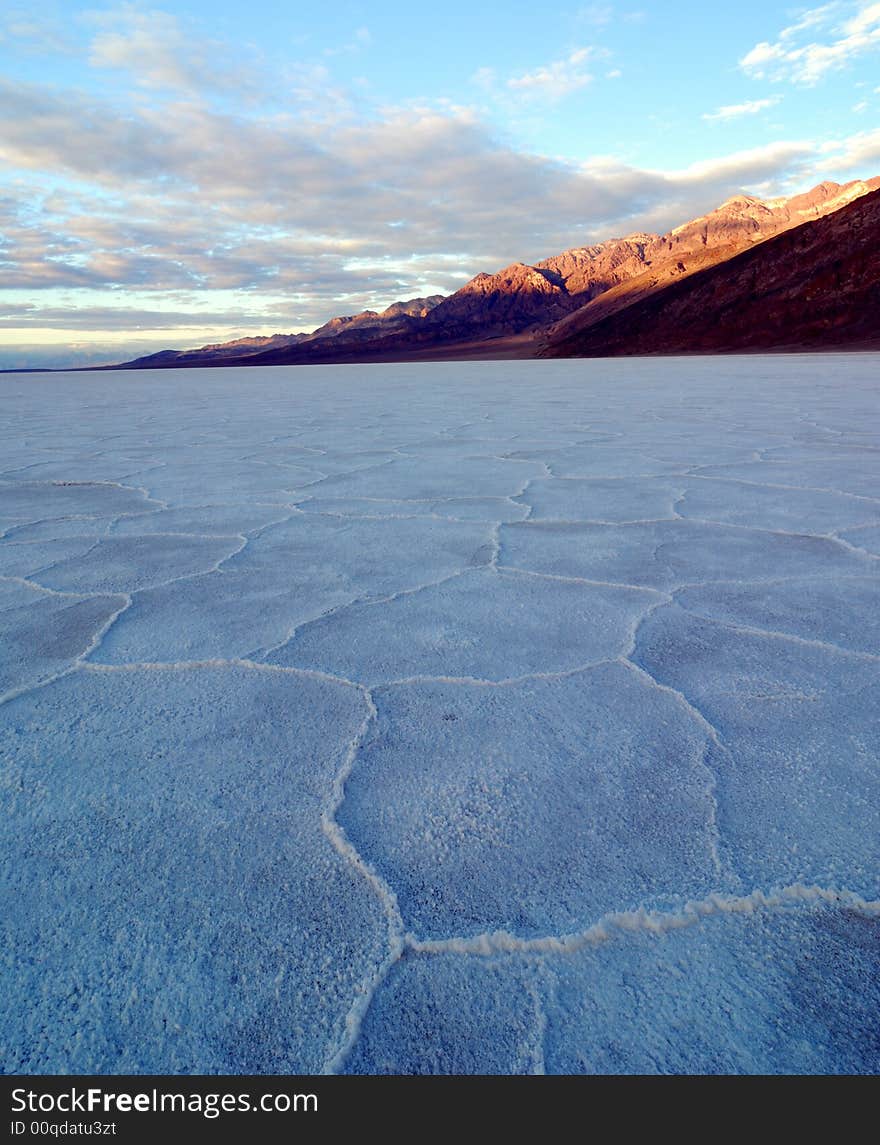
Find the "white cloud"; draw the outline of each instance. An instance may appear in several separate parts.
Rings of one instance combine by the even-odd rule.
[[[0,42],[7,41],[11,42],[17,50],[29,53],[37,52],[46,53],[70,53],[74,46],[70,33],[63,20],[42,13],[37,17],[23,9],[6,11],[0,19]]]
[[[752,77],[787,81],[808,86],[814,85],[827,73],[844,67],[857,57],[880,48],[880,3],[862,1],[855,3],[833,3],[809,10],[795,23],[782,29],[775,42],[763,41],[754,46],[739,62],[741,69]],[[802,34],[824,32],[823,40],[802,41]]]
[[[818,170],[834,173],[838,177],[850,175],[869,177],[876,173],[880,165],[880,128],[857,133],[842,140],[829,142],[823,145],[822,150],[828,157],[818,164]]]
[[[755,114],[774,106],[780,102],[780,97],[772,97],[763,99],[748,101],[739,104],[727,105],[718,108],[715,112],[703,114],[702,118],[707,121],[725,121]]]
[[[0,157],[24,173],[0,206],[5,284],[24,290],[58,287],[149,291],[245,292],[256,301],[269,295],[294,299],[305,324],[315,325],[357,300],[358,306],[386,305],[396,298],[456,289],[463,277],[517,260],[534,261],[564,249],[639,229],[665,229],[703,213],[736,192],[768,181],[782,187],[817,157],[812,143],[782,142],[668,172],[632,168],[612,158],[579,166],[516,150],[498,140],[471,110],[456,108],[387,108],[381,117],[341,119],[329,133],[320,122],[253,109],[238,116],[193,103],[127,108],[70,93],[12,83],[0,89]],[[59,178],[74,182],[74,192],[51,193]]]
[[[497,74],[494,68],[485,66],[480,68],[471,76],[471,82],[487,91],[491,91],[495,86],[497,82]]]
[[[588,85],[594,78],[586,66],[588,60],[595,57],[598,53],[590,47],[582,47],[573,51],[563,58],[537,68],[530,72],[508,79],[507,88],[522,94],[555,100],[563,97]]]
[[[606,26],[612,22],[614,15],[612,5],[601,3],[591,3],[579,9],[575,14],[575,20],[582,23],[597,27]]]
[[[44,329],[111,332],[116,330],[128,332],[139,330],[165,331],[198,327],[220,329],[239,327],[252,330],[256,327],[277,326],[290,321],[290,316],[262,312],[258,309],[214,312],[201,310],[147,310],[124,306],[92,305],[64,306],[39,306],[34,303],[14,303],[0,297],[0,330],[26,330],[30,328]]]
[[[743,190],[767,182],[784,183],[786,179],[795,176],[802,178],[806,167],[815,155],[816,147],[810,140],[796,141],[780,141],[691,164],[679,171],[669,173],[666,177],[679,188],[713,187],[721,197],[711,205],[716,206],[726,196],[725,187]]]
[[[176,16],[163,11],[142,9],[127,2],[116,9],[89,13],[86,18],[97,30],[90,44],[89,63],[93,67],[128,71],[137,85],[144,88],[169,90],[196,96],[213,91],[224,91],[245,94],[256,87],[256,73],[229,59],[228,47],[217,42],[199,40],[187,31]]]
[[[367,27],[360,27],[355,30],[347,41],[336,47],[331,47],[324,50],[324,55],[330,57],[334,56],[355,54],[365,50],[372,45],[372,35]]]
[[[846,23],[845,28],[848,35],[857,36],[869,33],[880,23],[880,3],[870,3],[860,9],[861,10]]]
[[[795,22],[782,30],[779,38],[785,40],[794,38],[800,33],[827,24],[833,17],[841,11],[841,0],[832,0],[832,2],[816,8],[803,11]]]

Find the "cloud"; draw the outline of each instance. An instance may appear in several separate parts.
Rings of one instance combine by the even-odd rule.
[[[167,90],[199,96],[207,92],[245,93],[258,87],[255,71],[231,59],[228,48],[220,42],[202,39],[186,29],[175,15],[160,10],[145,10],[133,4],[126,3],[112,10],[88,13],[86,20],[98,29],[91,42],[88,63],[95,68],[123,70],[129,72],[137,86],[149,89]]]
[[[68,54],[74,50],[74,41],[63,21],[43,13],[37,18],[25,9],[8,10],[0,20],[0,42],[7,40],[13,42],[17,51],[28,53],[57,53]]]
[[[0,156],[28,173],[0,206],[3,282],[27,290],[47,288],[230,291],[289,298],[306,321],[319,322],[344,306],[387,304],[399,297],[456,289],[463,277],[519,259],[536,260],[563,249],[647,226],[673,226],[710,209],[730,194],[769,179],[785,183],[811,158],[811,144],[789,142],[724,157],[677,172],[655,172],[603,160],[581,166],[515,150],[501,141],[468,109],[390,108],[381,117],[343,120],[330,132],[300,116],[253,113],[245,117],[187,102],[124,109],[79,95],[16,84],[0,90]],[[53,191],[60,177],[73,189]]]
[[[372,43],[372,35],[367,27],[358,27],[347,41],[338,46],[325,49],[323,54],[329,57],[341,55],[349,55],[359,53],[370,47]]]
[[[50,328],[59,330],[90,331],[127,331],[191,329],[196,325],[208,328],[225,328],[240,327],[252,330],[255,326],[284,325],[291,321],[290,315],[265,313],[257,310],[243,311],[145,310],[122,306],[96,306],[42,307],[32,303],[13,303],[0,300],[0,329]]]
[[[720,157],[694,163],[676,174],[674,178],[682,183],[704,185],[707,181],[719,184],[740,180],[741,184],[752,185],[785,172],[801,174],[807,163],[815,154],[815,146],[811,141],[777,141],[764,146],[744,150]]]
[[[776,105],[780,102],[780,97],[771,97],[769,98],[747,101],[739,104],[727,105],[718,108],[715,112],[703,114],[702,118],[707,121],[726,121],[746,116],[753,115]]]
[[[862,5],[859,11],[846,23],[845,28],[847,34],[854,37],[867,34],[872,34],[880,23],[880,3],[875,2]]]
[[[497,73],[495,69],[487,66],[478,68],[471,78],[471,83],[488,91],[492,90],[497,83]]]
[[[614,11],[611,5],[603,3],[591,3],[577,10],[575,14],[575,20],[581,23],[599,27],[609,25],[614,17]]]
[[[828,142],[820,149],[828,156],[817,165],[818,170],[839,173],[855,173],[867,177],[880,166],[880,128],[857,133],[842,140]]]
[[[662,232],[711,210],[733,194],[744,191],[784,193],[787,188],[802,183],[805,172],[816,159],[816,148],[808,140],[775,143],[696,163],[681,169],[667,172],[646,170],[626,165],[610,156],[584,164],[584,170],[631,206],[628,231]],[[620,221],[616,227],[607,229],[595,239],[625,233]]]
[[[763,41],[754,46],[739,62],[741,69],[753,78],[789,81],[796,84],[811,86],[817,83],[826,73],[843,68],[858,56],[880,48],[880,3],[863,1],[858,3],[833,3],[809,10],[795,23],[783,28],[774,42]],[[825,32],[822,41],[802,42],[803,33]]]
[[[553,100],[559,99],[588,85],[594,78],[584,65],[598,54],[594,48],[582,47],[571,52],[565,57],[518,76],[508,78],[506,87],[523,95]]]

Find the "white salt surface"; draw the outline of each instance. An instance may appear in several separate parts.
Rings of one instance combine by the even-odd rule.
[[[880,780],[878,741],[880,454],[876,355],[25,375],[0,378],[0,762],[3,782],[2,1065],[7,1072],[876,1072],[880,1067]]]

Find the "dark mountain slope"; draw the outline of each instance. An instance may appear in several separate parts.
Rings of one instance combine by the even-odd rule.
[[[880,192],[876,191],[859,198],[831,214],[803,224],[661,290],[612,311],[604,297],[605,309],[586,307],[581,313],[581,327],[573,330],[570,322],[552,329],[538,356],[555,357],[737,352],[764,350],[880,349]]]

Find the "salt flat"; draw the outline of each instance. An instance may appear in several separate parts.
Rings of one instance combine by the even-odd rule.
[[[6,1072],[700,1072],[876,1072],[880,1066],[880,555],[880,355],[764,357],[243,369],[7,376],[0,379],[0,756],[3,780],[2,1063]]]

